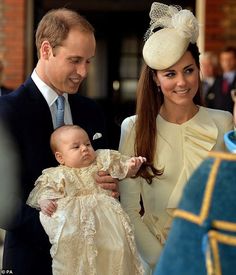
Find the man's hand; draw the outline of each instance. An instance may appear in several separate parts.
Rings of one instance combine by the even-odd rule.
[[[43,214],[48,215],[46,216],[50,216],[56,211],[57,207],[57,204],[55,200],[44,199],[44,200],[39,201],[40,208]]]
[[[99,171],[97,175],[95,176],[95,180],[96,182],[101,188],[112,191],[112,196],[115,198],[119,198],[118,181],[117,179],[111,177],[107,172],[103,171]]]

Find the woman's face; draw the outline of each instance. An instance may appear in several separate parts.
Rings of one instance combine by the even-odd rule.
[[[199,87],[199,70],[193,57],[191,52],[187,51],[178,62],[169,68],[164,70],[156,71],[156,82],[158,86],[160,86],[164,96],[164,102],[170,101],[175,104],[182,105],[189,104],[190,100],[192,102],[195,95]]]

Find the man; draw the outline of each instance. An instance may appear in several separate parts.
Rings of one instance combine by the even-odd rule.
[[[231,90],[236,88],[236,47],[227,47],[221,51],[219,58],[220,65],[222,70],[222,74],[218,76],[215,80],[214,84],[210,88],[206,97],[206,105],[211,108],[220,109],[224,110],[229,111],[233,114],[233,102],[231,96]]]
[[[45,275],[52,274],[51,267],[51,258],[49,252],[50,247],[48,239],[39,221],[38,212],[26,205],[25,202],[34,185],[34,182],[41,173],[44,168],[57,165],[50,150],[49,143],[50,136],[56,126],[57,99],[62,95],[65,101],[64,120],[66,124],[78,124],[86,130],[90,138],[99,137],[92,142],[95,149],[106,147],[106,136],[103,115],[98,106],[91,100],[76,93],[81,83],[87,76],[89,65],[95,54],[96,45],[93,28],[87,20],[73,11],[64,8],[50,11],[43,17],[38,26],[36,33],[36,44],[38,56],[38,62],[31,76],[16,90],[9,95],[0,98],[0,115],[6,123],[18,148],[21,170],[19,181],[21,195],[14,198],[14,204],[18,205],[16,214],[6,228],[6,233],[3,258],[3,270],[18,275]],[[96,178],[103,188],[115,190],[118,182],[106,174]]]
[[[208,93],[209,90],[212,86],[213,85],[217,75],[218,75],[218,59],[217,55],[213,52],[208,51],[200,55],[201,73],[201,82],[202,96],[205,104],[205,98]]]

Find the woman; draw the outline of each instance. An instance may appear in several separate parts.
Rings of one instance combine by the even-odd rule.
[[[154,2],[150,13],[151,21],[143,50],[144,61],[146,62],[139,81],[137,95],[137,107],[136,116],[129,117],[124,120],[121,127],[120,152],[127,155],[141,155],[146,157],[147,161],[138,172],[139,177],[135,179],[125,179],[120,184],[121,203],[129,215],[134,225],[136,239],[139,251],[143,259],[152,268],[157,261],[168,234],[172,219],[172,212],[177,207],[184,186],[193,171],[212,150],[224,150],[223,134],[233,128],[232,115],[228,112],[210,109],[201,106],[201,100],[199,88],[200,80],[199,67],[199,53],[196,43],[198,35],[198,22],[192,13],[179,7],[169,6],[160,3]],[[140,203],[140,197],[142,198],[144,215],[140,215],[141,208]]]

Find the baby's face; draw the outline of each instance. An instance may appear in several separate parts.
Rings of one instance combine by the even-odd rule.
[[[71,130],[65,132],[63,136],[61,138],[59,151],[61,154],[64,163],[63,164],[67,166],[77,168],[86,167],[90,165],[95,159],[96,158],[96,154],[91,144],[88,136],[86,132],[82,129],[69,129]]]

